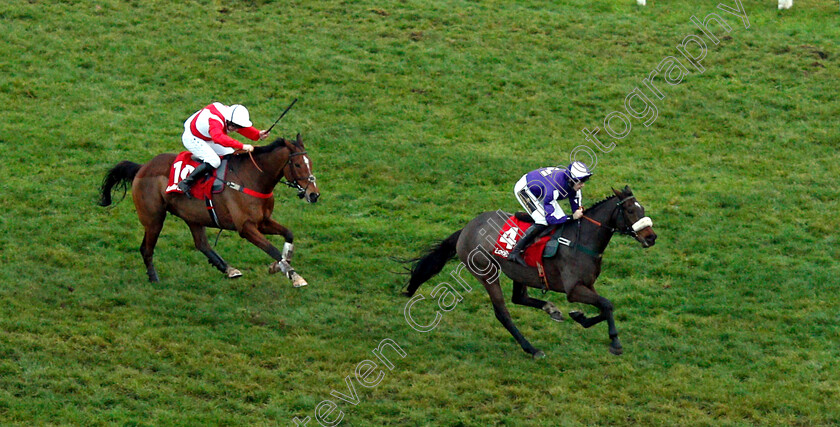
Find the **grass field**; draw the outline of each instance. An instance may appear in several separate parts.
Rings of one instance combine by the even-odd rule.
[[[835,425],[840,423],[840,341],[839,159],[840,17],[836,0],[797,0],[793,9],[779,13],[774,0],[743,1],[750,27],[711,1],[651,1],[642,9],[631,0],[499,1],[219,2],[9,0],[0,4],[0,104],[4,105],[0,129],[0,425],[290,425],[298,417],[349,425]],[[596,289],[614,303],[625,355],[610,355],[605,324],[585,330],[572,322],[554,323],[540,310],[508,306],[522,333],[549,357],[534,362],[498,322],[479,282],[431,333],[419,333],[405,323],[400,258],[411,258],[487,210],[520,208],[510,192],[518,177],[534,168],[568,163],[570,153],[611,111],[623,111],[625,98],[650,74],[689,35],[705,36],[689,19],[717,12],[732,29],[707,46],[703,74],[692,67],[679,85],[662,84],[657,118],[649,127],[634,117],[631,132],[608,153],[598,151],[596,174],[583,193],[588,206],[628,183],[654,221],[658,245],[644,251],[633,239],[613,238]],[[129,198],[108,209],[96,206],[98,186],[107,169],[123,159],[143,163],[159,153],[179,151],[183,119],[211,101],[246,104],[257,127],[266,128],[295,96],[300,101],[274,131],[283,136],[303,135],[323,194],[317,205],[307,205],[279,186],[274,218],[296,232],[295,266],[311,286],[294,290],[285,278],[266,274],[270,258],[232,232],[222,233],[216,250],[245,277],[226,281],[195,249],[183,221],[170,216],[156,250],[159,283],[148,283],[138,249],[143,233]],[[375,387],[364,387],[354,378],[355,369],[387,338],[399,344],[406,357],[387,350],[393,365]],[[431,320],[435,308],[430,300],[416,305],[415,316]],[[559,309],[595,311],[550,294]],[[349,376],[357,394],[356,405],[335,396],[352,394],[344,380]],[[455,265],[418,291],[427,296]]]

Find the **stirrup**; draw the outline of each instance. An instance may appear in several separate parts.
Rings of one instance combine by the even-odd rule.
[[[511,253],[508,257],[507,260],[527,267],[527,265],[525,261],[520,252],[513,252],[515,253]]]
[[[184,182],[182,181],[178,184],[177,188],[184,193],[184,194],[188,199],[192,199],[193,197],[191,194],[191,186],[186,186],[186,189],[183,188],[181,184]]]

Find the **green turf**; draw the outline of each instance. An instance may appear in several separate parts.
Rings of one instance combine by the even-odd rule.
[[[797,0],[793,9],[781,13],[773,0],[744,1],[751,27],[707,1],[651,1],[642,9],[631,0],[502,1],[219,2],[9,0],[0,4],[0,149],[0,425],[290,425],[294,417],[314,419],[319,402],[332,400],[346,425],[834,425],[840,423],[838,214],[840,33],[836,0]],[[428,334],[414,331],[404,319],[399,258],[414,257],[485,210],[520,208],[510,192],[521,175],[534,168],[568,163],[571,150],[585,142],[580,129],[601,127],[608,112],[623,111],[624,98],[668,56],[687,35],[704,36],[689,20],[717,11],[731,27],[717,46],[709,44],[702,75],[692,69],[679,86],[662,85],[657,119],[649,128],[633,118],[631,132],[608,153],[598,152],[596,175],[585,188],[585,205],[628,183],[654,221],[658,244],[647,251],[630,238],[613,238],[596,289],[614,303],[625,355],[610,355],[605,324],[585,330],[572,322],[554,323],[541,310],[509,305],[514,323],[548,358],[532,361],[498,322],[479,282]],[[222,234],[216,249],[245,276],[228,282],[197,252],[183,222],[170,216],[155,253],[161,282],[148,284],[138,249],[143,233],[129,198],[111,209],[95,206],[98,186],[107,169],[122,159],[143,163],[159,153],[181,151],[182,120],[210,101],[246,104],[257,127],[267,127],[295,96],[300,100],[273,133],[289,137],[301,132],[314,163],[323,200],[309,206],[278,186],[275,218],[296,232],[295,265],[311,286],[295,290],[285,278],[267,275],[268,256],[230,231]],[[359,400],[355,406],[330,394],[350,394],[344,380],[385,339],[393,339],[406,352],[373,388],[353,382]],[[416,316],[429,321],[436,313],[429,293],[458,265],[454,262],[418,291],[428,298],[416,305]],[[562,310],[595,310],[547,295]]]

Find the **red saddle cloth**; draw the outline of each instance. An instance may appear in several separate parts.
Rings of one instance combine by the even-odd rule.
[[[506,259],[518,240],[523,236],[525,232],[532,224],[532,223],[522,221],[511,215],[504,225],[497,239],[493,252],[496,255]],[[523,257],[527,265],[534,267],[541,261],[542,256],[546,243],[550,238],[550,236],[543,236],[530,245],[525,251]]]
[[[184,193],[176,187],[180,181],[188,176],[201,162],[192,159],[192,154],[188,151],[183,151],[177,155],[170,169],[168,182],[165,193]],[[215,179],[217,171],[214,170],[212,174],[206,176],[195,183],[191,188],[191,194],[196,198],[203,200],[211,199],[212,185]]]

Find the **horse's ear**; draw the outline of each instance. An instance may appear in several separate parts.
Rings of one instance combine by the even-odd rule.
[[[300,145],[302,142],[301,138],[301,134],[298,132],[296,136],[296,140],[298,145]]]
[[[616,196],[621,197],[621,192],[611,187],[612,190]]]
[[[625,185],[624,190],[623,190],[626,195],[632,195],[632,191],[629,186],[630,185]]]

